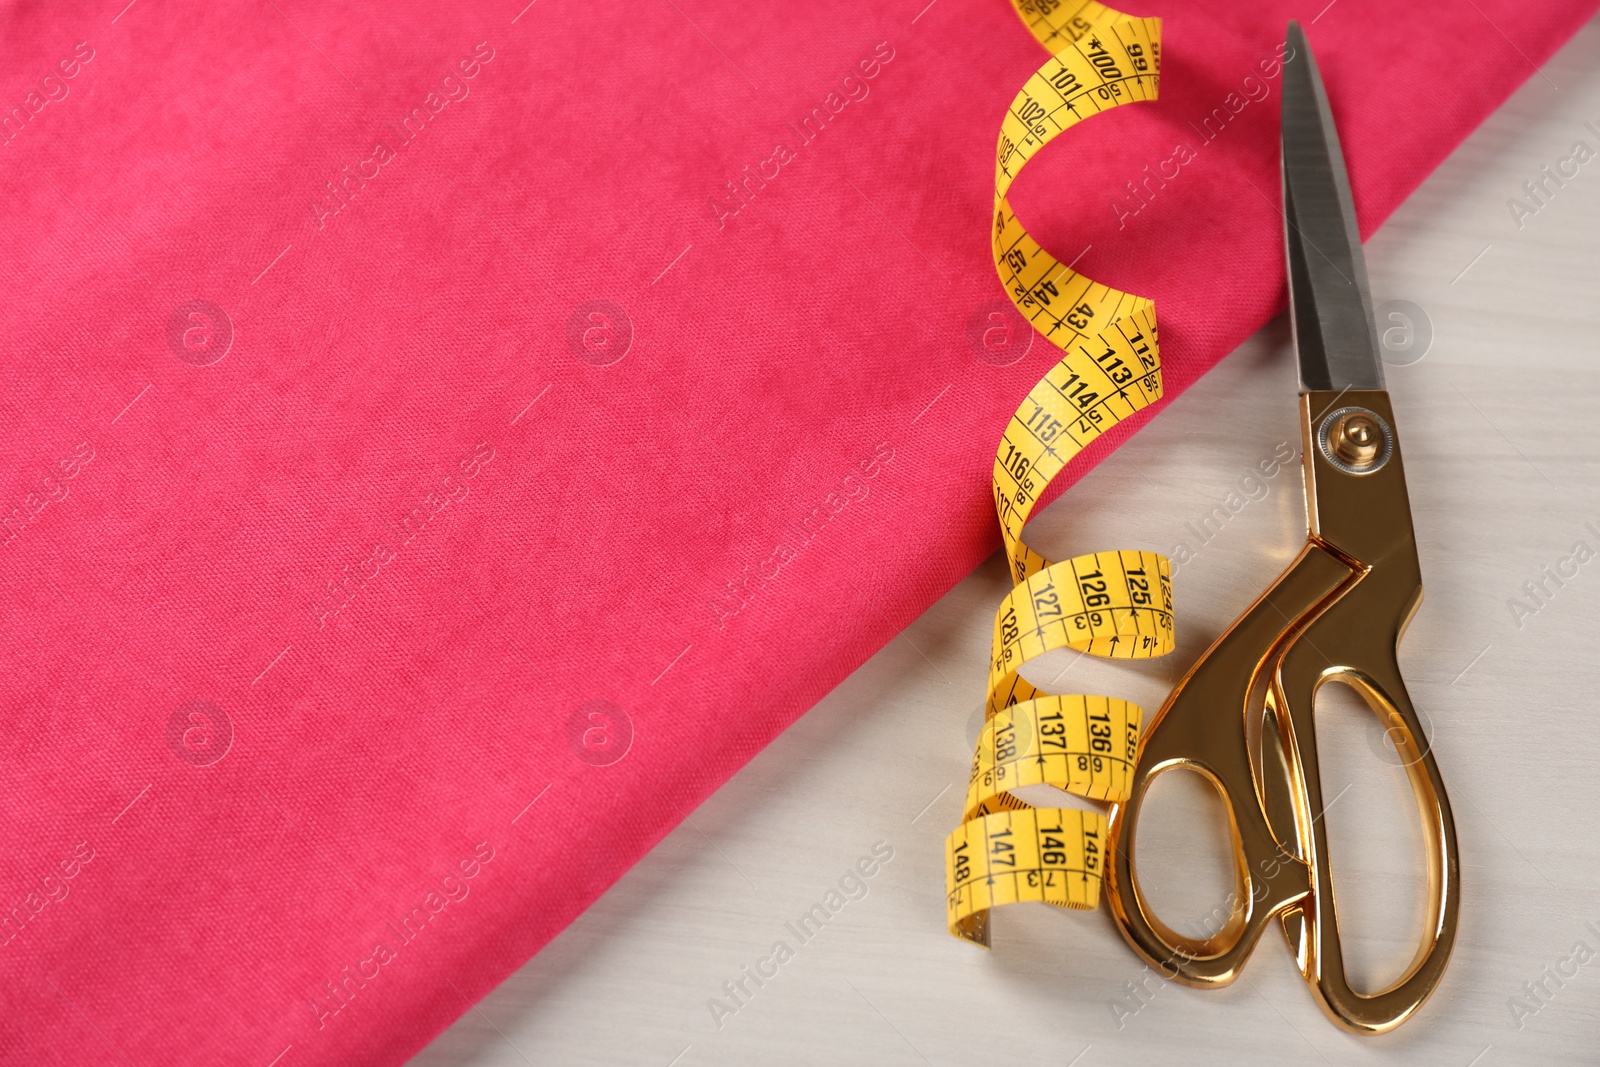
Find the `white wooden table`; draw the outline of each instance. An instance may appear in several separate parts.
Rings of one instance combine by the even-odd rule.
[[[1445,982],[1417,1017],[1391,1036],[1363,1040],[1336,1030],[1315,1007],[1279,935],[1269,928],[1241,981],[1215,992],[1161,982],[1125,946],[1104,910],[1082,915],[1028,905],[996,911],[992,953],[959,942],[943,932],[943,836],[955,825],[977,724],[993,609],[1009,587],[999,558],[982,566],[760,755],[546,949],[413,1061],[421,1067],[608,1064],[1050,1064],[1392,1062],[1478,1065],[1600,1062],[1600,655],[1600,558],[1578,562],[1575,545],[1600,552],[1600,312],[1600,161],[1586,166],[1518,229],[1506,200],[1581,139],[1600,149],[1584,122],[1600,119],[1600,21],[1588,27],[1434,174],[1368,246],[1375,301],[1408,300],[1423,309],[1434,336],[1424,359],[1387,370],[1404,440],[1427,596],[1402,648],[1402,665],[1451,793],[1463,855],[1464,913]],[[1300,547],[1305,528],[1298,467],[1257,483],[1246,472],[1297,436],[1293,355],[1281,319],[1231,356],[1041,518],[1033,542],[1052,558],[1110,546],[1187,544],[1196,554],[1177,577],[1180,649],[1159,667],[1061,658],[1076,691],[1120,694],[1155,710],[1171,683]],[[1404,775],[1375,718],[1351,702],[1318,709],[1346,953],[1358,985],[1383,985],[1409,962],[1422,912],[1421,837]],[[1142,864],[1170,918],[1198,918],[1223,901],[1229,887],[1218,808],[1204,789],[1182,781],[1162,790],[1144,822]],[[789,929],[880,841],[893,854],[815,937],[803,942]],[[1237,490],[1246,503],[1198,538],[1194,526]],[[772,976],[759,987],[743,975],[760,962]],[[730,998],[723,983],[743,980],[749,997]],[[770,960],[780,939],[794,954]]]

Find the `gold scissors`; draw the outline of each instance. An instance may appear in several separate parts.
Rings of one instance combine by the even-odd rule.
[[[1365,267],[1346,169],[1323,84],[1301,28],[1290,22],[1282,88],[1282,182],[1291,313],[1302,384],[1300,406],[1309,533],[1300,555],[1188,672],[1154,718],[1134,773],[1131,796],[1111,813],[1107,891],[1115,920],[1134,949],[1169,976],[1199,986],[1223,986],[1235,980],[1269,920],[1279,918],[1297,963],[1321,1007],[1340,1026],[1359,1033],[1385,1033],[1410,1017],[1440,982],[1456,937],[1460,898],[1458,845],[1445,787],[1398,669],[1395,646],[1422,599],[1422,583],[1394,415],[1384,384]],[[1314,695],[1329,680],[1348,684],[1360,694],[1397,740],[1422,817],[1430,876],[1425,935],[1406,973],[1391,987],[1368,995],[1352,989],[1346,976],[1339,937],[1313,713]],[[1201,939],[1180,936],[1154,915],[1139,886],[1133,856],[1140,805],[1153,778],[1176,767],[1200,773],[1218,790],[1229,816],[1236,871],[1230,916],[1223,928]],[[1249,741],[1259,725],[1259,748]]]

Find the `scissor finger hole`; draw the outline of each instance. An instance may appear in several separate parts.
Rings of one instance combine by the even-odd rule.
[[[1335,890],[1339,937],[1346,975],[1352,988],[1369,994],[1387,987],[1409,969],[1426,925],[1428,884],[1425,841],[1408,771],[1428,739],[1417,736],[1394,710],[1370,699],[1360,686],[1335,678],[1317,688],[1314,705],[1322,794],[1322,818],[1326,827],[1330,870]],[[1375,731],[1383,744],[1375,749],[1371,739]]]
[[[1242,888],[1238,880],[1234,830],[1219,790],[1208,776],[1181,766],[1168,769],[1151,779],[1141,804],[1132,857],[1141,894],[1149,913],[1158,917],[1171,935],[1195,944],[1231,940],[1242,921],[1237,914]]]

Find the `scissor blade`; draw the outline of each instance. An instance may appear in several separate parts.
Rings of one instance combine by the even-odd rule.
[[[1383,389],[1384,383],[1365,267],[1347,172],[1323,83],[1303,31],[1292,21],[1286,34],[1290,57],[1284,64],[1282,110],[1282,170],[1291,315],[1303,390]]]

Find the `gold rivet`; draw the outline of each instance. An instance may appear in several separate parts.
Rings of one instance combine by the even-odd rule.
[[[1381,451],[1384,443],[1383,431],[1370,414],[1359,410],[1340,415],[1330,430],[1327,440],[1333,454],[1354,468],[1361,469],[1372,465]]]

